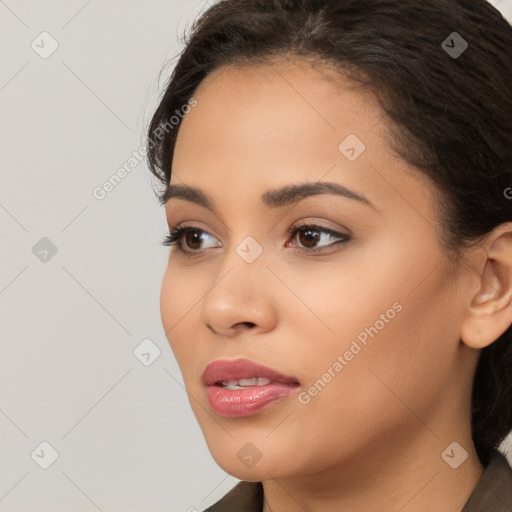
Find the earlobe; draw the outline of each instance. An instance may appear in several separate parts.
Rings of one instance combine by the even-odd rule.
[[[504,223],[493,230],[482,244],[482,252],[479,252],[478,263],[471,270],[478,273],[483,264],[483,270],[479,273],[478,280],[479,287],[477,292],[473,294],[461,327],[461,341],[471,348],[481,349],[491,344],[497,339],[509,328],[512,322],[512,223]]]

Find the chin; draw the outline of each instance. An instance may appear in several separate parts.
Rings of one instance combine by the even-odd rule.
[[[267,480],[271,478],[282,477],[280,464],[274,460],[268,460],[264,461],[263,458],[257,461],[252,467],[248,467],[245,463],[239,460],[237,453],[230,450],[222,451],[217,448],[215,451],[211,450],[210,453],[219,467],[232,476],[240,480],[249,481],[253,482]]]
[[[214,434],[206,429],[215,428],[208,424],[204,431],[205,439],[211,455],[219,467],[232,476],[241,480],[258,481],[269,479],[275,473],[281,473],[283,460],[288,459],[283,452],[283,446],[274,447],[271,442],[260,440],[260,436],[248,433],[241,435],[233,429],[231,436],[224,431]]]

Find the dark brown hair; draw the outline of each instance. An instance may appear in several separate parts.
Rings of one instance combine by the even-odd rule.
[[[263,63],[276,58],[300,57],[334,67],[342,74],[357,81],[372,91],[386,114],[396,152],[419,171],[427,175],[438,186],[444,247],[457,254],[503,222],[512,221],[512,203],[506,191],[512,184],[512,27],[493,6],[484,0],[225,0],[214,4],[195,21],[148,129],[148,162],[150,170],[166,187],[170,182],[174,148],[180,124],[168,121],[186,105],[203,79],[214,70],[229,64]],[[497,448],[512,428],[512,326],[489,346],[482,349],[474,380],[472,398],[472,436],[480,461],[487,466],[492,448]],[[165,189],[159,198],[163,203]]]

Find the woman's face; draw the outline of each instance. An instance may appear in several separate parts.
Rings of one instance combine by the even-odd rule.
[[[171,185],[199,189],[209,200],[211,209],[177,190],[165,205],[169,228],[186,225],[195,228],[172,247],[161,289],[161,314],[166,334],[181,369],[191,405],[213,457],[224,470],[241,479],[256,481],[299,474],[312,474],[366,455],[382,461],[392,450],[435,443],[437,459],[448,444],[466,434],[466,416],[476,352],[459,342],[463,314],[464,272],[447,261],[440,244],[435,190],[427,179],[391,153],[382,111],[371,97],[341,78],[337,84],[305,63],[287,63],[243,68],[225,67],[206,78],[194,95],[197,103],[183,119],[175,149]],[[213,361],[249,360],[291,377],[299,384],[240,382],[231,389],[203,383],[203,371]],[[209,376],[240,377],[229,370]],[[307,184],[312,188],[286,194]]]

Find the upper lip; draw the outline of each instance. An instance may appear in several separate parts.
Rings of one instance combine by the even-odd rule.
[[[251,361],[246,359],[237,359],[235,360],[217,360],[210,363],[206,367],[203,373],[203,381],[205,385],[210,386],[223,381],[245,379],[249,379],[257,377],[267,378],[273,381],[285,383],[294,383],[298,384],[298,380],[294,377],[285,375],[273,369]]]

